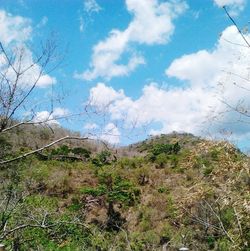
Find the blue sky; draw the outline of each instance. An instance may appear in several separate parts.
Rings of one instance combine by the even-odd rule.
[[[42,41],[54,34],[60,55],[64,57],[63,63],[52,72],[44,75],[32,96],[32,101],[41,102],[36,108],[35,121],[50,118],[50,123],[58,124],[85,134],[94,135],[115,144],[125,144],[142,139],[152,134],[168,133],[173,131],[188,132],[198,135],[213,137],[226,137],[234,141],[242,148],[248,147],[249,132],[248,115],[245,111],[250,106],[247,87],[250,78],[248,49],[222,8],[225,4],[230,14],[244,31],[245,36],[248,40],[249,5],[248,0],[79,0],[0,0],[0,39],[7,48],[12,48],[18,44],[28,44],[37,49]],[[53,111],[50,111],[49,99],[53,87],[53,95],[58,92],[65,98],[54,104]],[[21,119],[28,113],[32,102],[17,114]],[[245,112],[246,116],[242,116],[237,112],[233,112],[228,105]],[[87,115],[84,109],[87,103],[92,112]],[[74,113],[82,113],[82,116],[70,117]],[[69,116],[68,120],[58,120],[62,116]],[[30,47],[26,47],[30,52],[35,53]]]

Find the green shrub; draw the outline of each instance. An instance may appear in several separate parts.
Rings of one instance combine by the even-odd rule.
[[[164,153],[159,154],[156,158],[155,161],[155,164],[156,162],[158,168],[164,168],[166,163],[168,162],[168,156]]]
[[[169,193],[169,189],[166,187],[159,187],[158,190],[159,193]]]
[[[67,145],[63,145],[55,149],[52,149],[51,154],[52,155],[63,155],[67,156],[70,152],[71,151],[69,147]]]
[[[111,153],[109,151],[105,150],[103,151],[100,152],[102,153],[97,154],[95,158],[93,160],[92,158],[92,163],[97,167],[102,167],[102,166],[111,164],[110,157],[111,157]]]
[[[203,172],[204,176],[209,176],[212,172],[214,168],[213,166],[208,166],[204,168]]]
[[[73,148],[71,151],[73,154],[82,156],[82,157],[86,158],[90,158],[91,151],[90,153],[90,151],[86,149],[81,147],[76,147],[78,148]]]
[[[220,214],[221,215],[221,219],[225,228],[229,228],[233,223],[234,221],[235,223],[235,214],[233,208],[226,208],[222,210]]]
[[[174,144],[158,144],[154,145],[152,151],[151,149],[152,154],[156,156],[162,153],[169,154],[178,154],[178,153],[180,150],[181,149],[179,144],[178,142]]]
[[[218,241],[217,242],[217,246],[216,250],[219,251],[226,251],[231,250],[230,248],[231,244],[229,240],[225,238],[223,238]]]
[[[126,180],[119,176],[114,177],[108,176],[104,176],[100,178],[100,184],[95,188],[86,187],[79,190],[83,193],[91,195],[97,197],[95,196],[100,196],[105,195],[107,199],[108,202],[119,202],[124,204],[125,205],[130,206],[134,204],[138,199],[140,192],[140,190],[135,187],[129,180]]]

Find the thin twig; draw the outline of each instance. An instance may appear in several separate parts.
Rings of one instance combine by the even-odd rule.
[[[225,12],[230,20],[231,20],[234,25],[237,29],[239,33],[249,48],[250,48],[250,44],[247,40],[243,33],[242,32],[239,28],[239,27],[235,21],[231,16],[227,10],[225,5],[224,7],[223,5],[223,10],[224,8]]]

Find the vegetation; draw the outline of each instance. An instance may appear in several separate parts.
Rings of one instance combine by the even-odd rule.
[[[163,244],[170,250],[177,250],[184,245],[193,250],[250,250],[250,217],[249,210],[250,192],[248,158],[228,143],[207,141],[188,134],[174,134],[162,135],[122,149],[114,150],[92,145],[87,142],[76,145],[72,142],[54,145],[51,149],[46,149],[38,154],[1,166],[0,234],[0,242],[5,244],[8,250],[152,250],[162,250]],[[2,159],[9,159],[19,154],[32,150],[32,146],[21,141],[17,144],[15,140],[16,133],[0,139]],[[36,139],[44,140],[39,128],[36,128]],[[18,132],[24,134],[28,132]]]

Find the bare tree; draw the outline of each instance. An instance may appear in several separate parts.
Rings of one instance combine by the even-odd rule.
[[[0,136],[10,132],[22,126],[23,127],[33,125],[40,125],[51,128],[50,125],[52,121],[83,115],[83,113],[62,115],[58,116],[53,116],[54,108],[54,104],[53,95],[49,101],[50,105],[49,115],[45,118],[41,119],[36,119],[36,115],[39,110],[39,105],[36,104],[34,99],[36,92],[40,85],[46,84],[46,81],[53,85],[54,79],[48,75],[62,63],[63,57],[59,57],[57,45],[54,39],[52,38],[43,43],[42,42],[39,52],[31,51],[30,47],[26,44],[18,44],[10,46],[5,46],[0,40]],[[41,146],[37,146],[37,148],[21,155],[5,160],[3,155],[0,158],[0,163],[1,167],[6,164],[21,159],[50,147],[62,141],[71,139],[78,140],[86,140],[88,137],[72,137],[68,135],[62,135],[61,137],[52,140]],[[24,115],[28,108],[28,116]]]
[[[47,73],[51,72],[56,66],[51,66],[52,61],[53,62],[56,55],[56,45],[52,40],[48,40],[42,47],[41,52],[37,55],[31,55],[31,52],[26,45],[19,45],[13,48],[4,48],[3,44],[0,41],[0,54],[1,58],[0,73],[0,115],[1,113],[0,122],[0,133],[11,127],[13,127],[14,119],[19,111],[22,109],[40,82],[45,76],[48,77]]]

